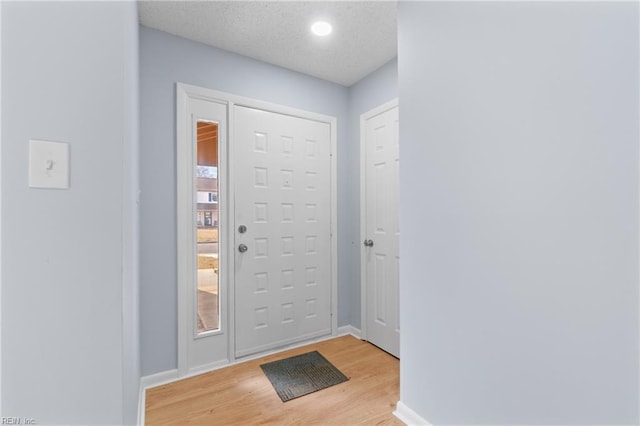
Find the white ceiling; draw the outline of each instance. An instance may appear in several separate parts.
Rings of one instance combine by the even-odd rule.
[[[397,55],[396,17],[396,1],[316,1],[302,2],[280,1],[230,1],[139,1],[139,18],[142,25],[163,31],[343,85],[350,86]],[[312,35],[309,30],[310,24],[319,18],[332,23],[334,30],[332,34],[323,38]]]

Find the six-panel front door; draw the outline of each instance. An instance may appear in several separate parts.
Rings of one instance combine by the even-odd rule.
[[[399,186],[399,156],[398,111],[397,102],[394,101],[362,116],[362,125],[364,148],[364,187],[365,197],[363,217],[364,225],[364,273],[366,301],[364,305],[365,317],[365,336],[367,340],[397,357],[400,357],[399,292],[399,226],[398,222]]]
[[[328,123],[240,106],[234,106],[235,194],[235,356],[240,357],[303,340],[331,333],[331,151],[330,147],[331,129]]]

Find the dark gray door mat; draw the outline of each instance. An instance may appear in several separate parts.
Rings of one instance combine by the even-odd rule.
[[[317,351],[311,352],[264,364],[260,366],[283,402],[285,402],[349,380],[346,376],[328,361]]]

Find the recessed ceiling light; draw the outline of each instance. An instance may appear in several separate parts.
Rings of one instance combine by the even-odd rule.
[[[314,23],[313,23],[311,27],[311,30],[315,35],[320,36],[325,36],[329,35],[332,31],[332,27],[331,24],[325,21],[318,21]]]

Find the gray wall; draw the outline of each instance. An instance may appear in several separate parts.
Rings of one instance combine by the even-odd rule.
[[[136,207],[134,201],[136,168],[135,153],[137,112],[134,104],[138,93],[136,68],[137,18],[135,3],[22,3],[2,2],[2,332],[2,416],[32,417],[38,424],[111,424],[134,423],[139,374],[136,323]],[[33,137],[70,143],[71,180],[69,190],[28,189],[27,177],[28,140]]]
[[[342,236],[349,245],[349,251],[345,250],[343,262],[351,267],[346,268],[349,274],[348,282],[352,283],[348,302],[344,301],[349,307],[349,323],[357,328],[361,328],[361,317],[360,252],[362,245],[360,237],[360,115],[369,111],[374,108],[398,97],[397,72],[397,59],[394,58],[349,88],[348,132],[350,141],[347,145],[346,160],[349,165],[349,175],[345,183],[347,193],[352,195],[346,198],[346,210],[349,215],[348,223],[354,224],[348,229],[341,229],[348,234]]]
[[[433,424],[635,424],[639,423],[638,206],[638,113],[638,4],[634,3],[399,3],[399,79],[402,152],[401,185],[401,227],[406,230],[401,241],[402,402]]]
[[[175,82],[181,82],[338,117],[338,260],[338,296],[339,302],[338,325],[349,324],[349,306],[342,301],[349,301],[352,274],[348,269],[352,266],[344,262],[344,252],[351,244],[344,230],[350,228],[350,217],[346,209],[348,194],[344,181],[350,173],[346,159],[347,88],[200,44],[149,28],[140,27],[141,175],[141,340],[142,374],[146,375],[177,368],[176,212],[175,151]]]

